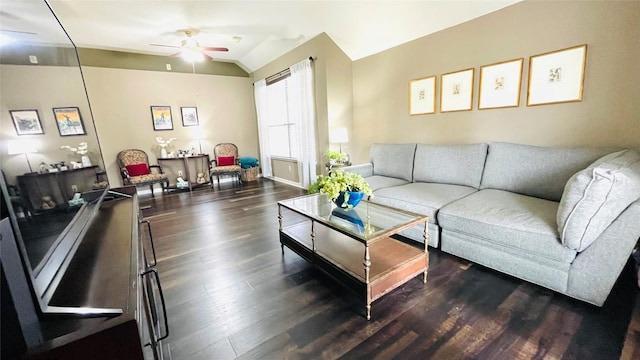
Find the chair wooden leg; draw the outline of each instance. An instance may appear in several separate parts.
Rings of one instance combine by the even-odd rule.
[[[150,187],[152,197],[154,197],[154,193],[153,184],[151,184]]]

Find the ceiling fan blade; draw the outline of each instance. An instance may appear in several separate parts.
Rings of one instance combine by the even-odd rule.
[[[228,52],[229,50],[228,48],[222,47],[202,47],[201,50],[208,51],[213,51]]]
[[[180,46],[167,45],[159,44],[148,44],[151,46],[165,47],[176,48],[180,48]]]
[[[208,55],[203,52],[201,52],[204,57],[207,61],[213,61],[213,58],[212,57]]]
[[[182,55],[182,51],[179,51],[179,52],[169,55],[169,57],[178,57]]]

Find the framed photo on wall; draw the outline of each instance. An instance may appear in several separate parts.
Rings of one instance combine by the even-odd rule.
[[[473,88],[474,68],[454,72],[441,75],[441,84],[440,93],[441,91],[440,108],[440,112],[467,111],[472,110]]]
[[[196,107],[181,107],[182,123],[184,127],[193,126],[198,126],[199,124],[198,118],[197,109]]]
[[[436,75],[424,78],[411,80],[409,83],[409,114],[411,115],[430,114],[435,113],[435,105]]]
[[[527,101],[527,106],[582,101],[583,85],[585,72],[587,44],[533,56],[530,59],[529,70],[529,79]]]
[[[13,121],[16,131],[17,135],[25,135],[44,134],[41,122],[39,118],[38,111],[34,109],[27,110],[11,110],[9,111]]]
[[[523,58],[511,60],[480,67],[480,79],[478,109],[488,109],[514,107],[520,106],[520,93],[522,76]]]
[[[78,107],[65,107],[63,108],[53,108],[54,116],[56,123],[60,136],[86,135],[86,133],[82,118]]]
[[[170,106],[151,106],[151,112],[154,130],[156,131],[161,130],[173,130],[173,126],[171,110]]]

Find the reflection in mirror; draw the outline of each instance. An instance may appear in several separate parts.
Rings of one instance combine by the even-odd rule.
[[[4,179],[2,189],[11,203],[9,214],[2,214],[2,218],[12,215],[19,229],[16,235],[38,297],[44,294],[52,277],[44,273],[60,268],[64,259],[57,258],[73,226],[82,215],[83,210],[95,197],[96,192],[103,193],[108,186],[103,172],[104,164],[75,47],[45,1],[3,0],[0,16],[0,89],[2,96],[0,100],[0,165]]]

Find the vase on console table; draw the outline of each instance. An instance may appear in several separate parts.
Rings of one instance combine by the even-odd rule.
[[[166,149],[163,147],[161,150],[161,158],[167,158],[168,156]]]

